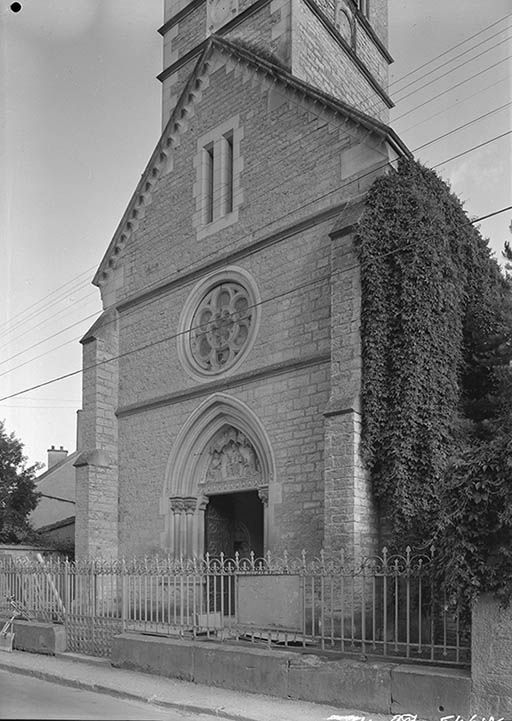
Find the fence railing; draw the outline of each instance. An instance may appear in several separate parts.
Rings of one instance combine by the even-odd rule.
[[[390,555],[384,548],[381,555],[355,563],[347,560],[342,552],[336,555],[322,553],[316,558],[267,555],[263,557],[233,558],[176,559],[156,557],[128,560],[95,560],[72,562],[51,559],[43,562],[0,560],[0,612],[10,598],[23,605],[30,614],[41,619],[66,623],[69,649],[97,655],[109,655],[112,635],[125,631],[176,636],[184,638],[214,638],[220,641],[240,641],[282,647],[296,647],[454,664],[469,664],[469,628],[462,623],[460,609],[452,609],[435,582],[435,558],[433,552],[414,554],[408,547],[403,555]]]

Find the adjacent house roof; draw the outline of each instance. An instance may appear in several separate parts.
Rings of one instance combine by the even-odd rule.
[[[37,506],[29,517],[33,527],[37,530],[41,527],[56,523],[68,517],[74,512],[75,498],[75,471],[74,464],[79,454],[75,451],[64,458],[35,479],[36,483],[36,489],[41,495]]]

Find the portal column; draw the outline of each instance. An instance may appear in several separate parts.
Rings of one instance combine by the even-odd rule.
[[[197,523],[196,546],[193,554],[200,558],[203,558],[205,554],[205,517],[206,511],[209,501],[209,496],[203,495],[199,500],[197,507],[197,513],[196,515]]]
[[[177,558],[182,554],[182,516],[185,509],[184,499],[180,497],[170,497],[170,508],[173,514],[173,523],[174,527],[173,532],[173,548],[172,548],[174,557]]]
[[[268,486],[258,488],[258,496],[263,505],[263,552],[265,553],[269,548],[269,539],[268,534],[269,529],[268,516]]]
[[[194,554],[194,518],[196,513],[197,501],[197,497],[187,497],[183,499],[185,515],[184,518],[184,531],[183,536],[184,540],[183,545],[183,552],[186,558],[191,558]]]

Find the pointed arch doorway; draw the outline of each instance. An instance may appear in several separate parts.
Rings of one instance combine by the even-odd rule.
[[[264,507],[256,491],[247,491],[226,494],[210,495],[205,515],[205,551],[212,557],[219,557],[222,553],[226,557],[232,558],[238,553],[241,558],[247,558],[252,551],[258,558],[264,553]]]
[[[215,394],[202,404],[190,417],[177,438],[169,459],[161,507],[166,520],[162,543],[172,555],[186,557],[201,557],[207,552],[214,556],[222,554],[231,557],[237,552],[244,557],[252,551],[259,556],[268,548],[268,490],[273,478],[273,456],[267,435],[260,421],[250,409],[240,401],[224,394]]]

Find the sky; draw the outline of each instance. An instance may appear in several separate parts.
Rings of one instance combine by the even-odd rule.
[[[162,0],[22,0],[20,12],[10,10],[11,0],[0,0],[0,399],[82,368],[79,340],[101,309],[99,291],[90,283],[155,145],[161,130],[161,86],[156,76],[162,69],[162,38],[156,31],[163,21]],[[421,162],[435,168],[464,202],[469,216],[475,219],[512,205],[511,171],[512,83],[512,13],[510,0],[389,0],[391,70],[389,91],[395,103],[390,123]],[[81,376],[79,372],[68,378],[0,402],[0,419],[24,444],[29,463],[46,461],[46,450],[52,445],[74,451],[76,444],[76,411],[81,405]],[[479,227],[498,257],[510,233],[512,210],[480,222]]]

